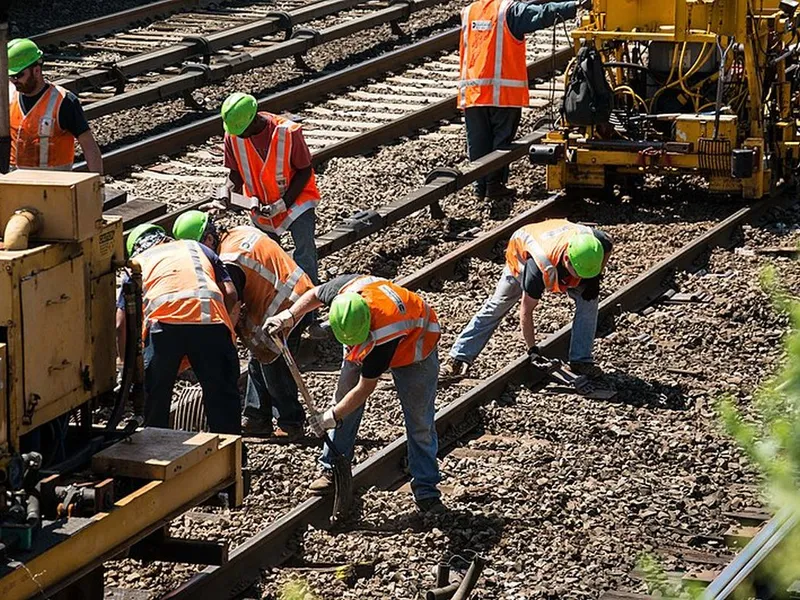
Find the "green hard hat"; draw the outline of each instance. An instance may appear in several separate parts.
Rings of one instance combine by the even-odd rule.
[[[257,112],[257,100],[251,95],[237,92],[230,95],[224,102],[221,110],[221,114],[225,131],[229,134],[237,136],[243,133],[253,120]]]
[[[331,305],[329,316],[329,322],[336,339],[341,343],[347,346],[352,346],[360,344],[367,340],[370,329],[370,310],[366,302],[359,294],[352,292],[337,295]]]
[[[604,253],[602,245],[594,235],[585,233],[576,235],[569,240],[567,252],[569,260],[578,276],[583,279],[592,278],[598,275],[601,270],[604,257]]]
[[[13,76],[39,61],[42,57],[43,53],[34,42],[29,39],[21,38],[17,38],[10,41],[7,46],[8,56],[8,75]]]
[[[201,242],[208,223],[209,217],[207,213],[196,210],[191,210],[179,216],[176,220],[173,226],[172,233],[174,238],[182,240],[191,240]]]
[[[145,234],[154,231],[159,231],[165,234],[165,230],[161,226],[150,223],[145,223],[137,226],[129,233],[126,245],[128,256],[131,256],[136,242]]]

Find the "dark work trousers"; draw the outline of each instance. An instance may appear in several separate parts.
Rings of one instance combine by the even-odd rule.
[[[465,108],[464,114],[469,160],[474,161],[497,149],[510,144],[516,136],[521,117],[521,107],[502,107],[477,106]],[[477,180],[474,185],[476,193],[485,194],[487,185],[498,183],[507,183],[510,169],[506,167]]]
[[[187,356],[203,391],[203,400],[210,431],[217,433],[240,434],[240,402],[238,388],[239,364],[237,352],[227,327],[222,324],[159,324],[161,330],[149,333],[143,352],[145,375],[146,402],[145,407],[146,425],[156,427],[168,427],[170,404],[182,357]]]
[[[305,421],[305,410],[298,400],[298,389],[294,379],[283,357],[279,357],[271,363],[261,363],[252,356],[248,365],[248,380],[244,412],[246,416],[271,423],[273,412],[276,414],[278,425],[282,428],[290,426],[302,426]],[[299,348],[302,333],[311,320],[311,314],[306,314],[300,322],[290,333],[286,341],[288,350],[295,356]]]

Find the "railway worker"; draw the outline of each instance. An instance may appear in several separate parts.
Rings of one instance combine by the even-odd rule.
[[[391,371],[403,411],[408,441],[408,458],[412,481],[412,489],[418,509],[423,512],[439,513],[445,510],[437,487],[440,477],[437,460],[438,440],[434,419],[439,362],[438,355],[439,325],[435,312],[420,296],[385,279],[356,275],[342,275],[307,292],[288,309],[267,320],[267,331],[274,332],[289,329],[297,319],[324,305],[330,307],[329,322],[336,339],[344,345],[344,357],[332,408],[309,419],[312,429],[320,436],[327,429],[339,453],[352,459],[356,436],[367,400],[374,390],[382,373]],[[309,485],[312,494],[325,494],[331,491],[331,450],[326,446],[320,459],[323,469],[323,475]]]
[[[315,208],[321,199],[311,162],[311,153],[305,141],[300,125],[282,117],[266,112],[258,112],[256,99],[251,95],[235,92],[224,101],[221,111],[225,133],[224,140],[224,165],[230,170],[228,189],[251,198],[251,218],[253,224],[277,241],[284,232],[290,231],[295,247],[293,258],[314,283],[318,283],[318,269],[315,239]]]
[[[212,432],[240,434],[240,404],[238,388],[239,362],[233,336],[234,326],[228,312],[236,313],[237,293],[230,277],[219,257],[208,248],[194,241],[172,241],[159,225],[145,224],[132,229],[127,241],[128,255],[142,266],[143,323],[145,381],[145,422],[148,426],[168,427],[173,387],[183,359],[187,357],[203,390],[203,399],[209,427]],[[124,332],[125,316],[121,297],[117,305],[117,334]],[[118,340],[118,346],[124,349],[124,340]]]
[[[460,49],[459,106],[464,112],[469,160],[474,161],[499,148],[506,146],[515,139],[521,117],[521,108],[529,105],[525,35],[553,25],[559,19],[564,20],[574,18],[580,6],[591,6],[591,0],[556,2],[528,2],[512,0],[477,0],[462,10]],[[475,181],[475,196],[481,200],[487,197],[491,199],[513,196],[517,191],[506,186],[509,174],[508,166]]]
[[[242,420],[242,432],[249,435],[270,436],[283,441],[294,441],[304,433],[305,412],[298,400],[298,388],[279,350],[263,330],[265,319],[288,307],[304,293],[314,287],[311,280],[279,245],[262,232],[250,226],[239,226],[226,231],[218,229],[210,216],[202,211],[190,211],[178,217],[173,228],[173,235],[178,239],[187,239],[200,242],[218,254],[225,265],[239,293],[243,306],[236,330],[251,354],[248,369],[248,383]],[[293,353],[298,350],[302,331],[308,319],[304,319],[288,335],[287,344]],[[272,418],[273,408],[277,414],[277,428],[273,429]]]
[[[101,152],[89,126],[85,115],[78,99],[74,94],[59,86],[46,82],[42,72],[42,52],[33,41],[26,39],[13,39],[8,44],[8,75],[16,90],[10,97],[9,111],[11,142],[10,166],[14,168],[71,170],[75,154],[75,139],[81,145],[89,172],[103,174],[103,164]]]
[[[605,232],[559,219],[553,219],[520,227],[512,236],[506,250],[506,264],[492,296],[486,300],[482,307],[456,339],[443,370],[445,375],[462,377],[482,350],[501,321],[521,297],[522,301],[519,311],[520,326],[529,355],[538,354],[533,313],[545,290],[558,293],[567,293],[576,304],[569,353],[570,368],[576,373],[595,378],[602,376],[602,370],[593,362],[592,351],[598,315],[600,280],[612,249],[612,241]]]

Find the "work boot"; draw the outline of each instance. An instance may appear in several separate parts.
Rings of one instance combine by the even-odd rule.
[[[491,183],[487,185],[486,198],[491,199],[497,199],[511,197],[516,195],[516,189],[507,187],[502,183],[498,182],[496,183]]]
[[[243,415],[241,419],[241,424],[242,434],[248,436],[269,437],[273,435],[273,428],[271,420],[264,419],[260,417],[256,417],[248,415]]]
[[[439,497],[431,497],[415,500],[415,503],[419,512],[422,513],[432,515],[438,515],[447,512],[447,509],[441,501]]]
[[[604,376],[604,372],[599,366],[592,362],[570,362],[569,365],[571,371],[577,375],[584,375],[590,379],[598,379]]]
[[[321,496],[333,493],[333,476],[331,470],[323,470],[321,476],[319,477],[309,484],[308,489],[311,494]]]
[[[274,429],[273,437],[283,442],[293,442],[303,437],[304,435],[304,429],[302,425],[286,425],[280,426],[280,425]]]
[[[443,376],[448,377],[464,377],[467,373],[470,367],[469,363],[451,357],[447,357],[441,370]]]

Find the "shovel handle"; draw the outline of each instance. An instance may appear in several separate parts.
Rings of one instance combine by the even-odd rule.
[[[306,386],[298,367],[291,353],[281,337],[277,334],[271,334],[272,339],[280,350],[283,357],[297,385],[308,411],[313,414],[318,414],[314,400]]]

